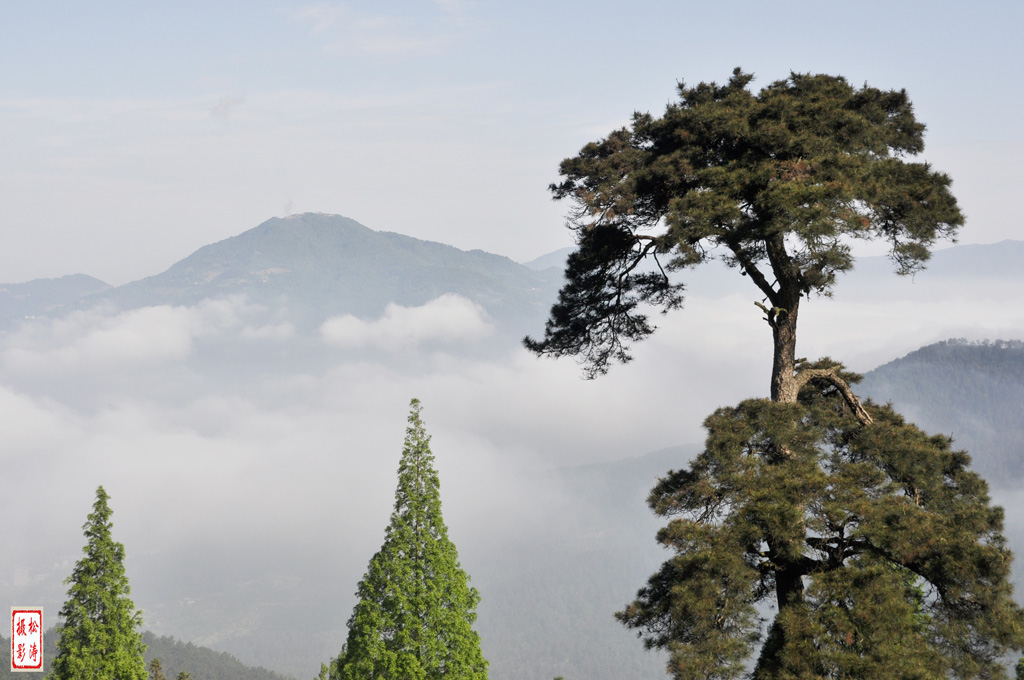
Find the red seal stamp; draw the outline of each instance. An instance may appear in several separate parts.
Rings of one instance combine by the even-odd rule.
[[[11,607],[11,671],[43,671],[43,607]]]

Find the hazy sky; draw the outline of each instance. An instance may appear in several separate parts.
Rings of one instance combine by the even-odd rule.
[[[969,220],[960,242],[981,243],[1019,237],[1016,196],[1024,178],[1021,129],[1024,5],[1012,2],[932,2],[925,12],[917,2],[506,2],[434,1],[313,3],[249,0],[242,2],[0,2],[0,282],[85,272],[115,285],[158,272],[201,246],[239,233],[270,217],[308,210],[344,214],[375,228],[528,259],[572,242],[561,224],[565,206],[551,202],[547,190],[561,159],[625,122],[634,109],[660,112],[673,97],[676,81],[725,80],[736,65],[757,74],[760,87],[795,70],[843,74],[855,84],[907,89],[928,129],[926,157],[950,175]]]

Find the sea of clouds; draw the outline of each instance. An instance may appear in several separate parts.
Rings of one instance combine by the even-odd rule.
[[[701,422],[714,408],[766,393],[770,366],[770,332],[748,294],[694,295],[681,311],[655,319],[659,332],[634,348],[635,361],[593,381],[583,380],[574,361],[536,358],[519,347],[496,355],[470,351],[495,339],[495,326],[479,305],[450,294],[413,309],[391,305],[379,319],[328,318],[315,335],[303,336],[278,312],[234,297],[185,306],[160,306],[129,310],[99,307],[51,320],[30,320],[0,338],[0,462],[9,549],[0,554],[0,592],[12,603],[43,604],[54,622],[68,575],[84,544],[81,529],[99,484],[110,493],[116,539],[125,544],[135,600],[153,630],[225,647],[261,624],[257,620],[224,633],[222,592],[269,577],[295,580],[276,584],[289,593],[310,592],[310,617],[339,636],[353,604],[352,593],[387,524],[410,398],[420,398],[441,478],[446,519],[469,572],[488,558],[472,546],[499,531],[519,536],[556,519],[573,502],[551,471],[559,467],[622,459],[702,439]],[[1024,338],[1020,284],[935,291],[895,277],[887,299],[811,299],[802,307],[800,355],[831,355],[862,371],[945,337]],[[1023,523],[1011,512],[1007,521],[1012,540],[1024,533]],[[1016,497],[1002,492],[996,498],[1015,505]],[[209,604],[210,616],[192,615]]]

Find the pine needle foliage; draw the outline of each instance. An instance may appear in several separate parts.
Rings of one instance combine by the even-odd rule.
[[[578,357],[590,378],[607,372],[610,363],[630,361],[630,346],[655,331],[645,312],[650,307],[673,310],[683,303],[683,284],[666,275],[718,257],[756,285],[776,346],[776,401],[795,401],[796,387],[785,383],[791,372],[800,299],[811,294],[830,295],[839,274],[853,268],[851,240],[885,240],[899,274],[910,274],[924,266],[935,240],[954,236],[964,219],[950,190],[951,178],[912,158],[924,150],[924,125],[917,121],[907,92],[854,86],[840,76],[794,73],[755,92],[749,88],[754,76],[737,68],[726,84],[678,85],[678,101],[668,104],[662,117],[636,112],[631,125],[614,131],[561,162],[562,182],[550,185],[554,198],[572,201],[566,225],[574,230],[579,248],[568,258],[565,284],[540,340],[525,338],[525,345],[537,354]]]
[[[350,619],[347,642],[336,663],[336,676],[345,680],[400,678],[407,680],[486,680],[488,665],[482,654],[479,635],[472,629],[480,596],[459,564],[456,546],[449,540],[441,511],[440,484],[422,419],[420,402],[413,398],[399,470],[394,508],[382,547],[371,559],[367,572],[357,589],[358,602]]]
[[[874,421],[868,426],[858,420],[830,382],[810,381],[795,405],[756,399],[716,411],[705,422],[708,433],[705,449],[686,470],[671,472],[653,489],[648,502],[658,515],[674,518],[659,534],[659,541],[674,553],[618,618],[639,632],[648,646],[670,651],[669,672],[679,680],[742,678],[763,631],[756,606],[766,602],[776,610],[752,676],[756,680],[850,678],[889,680],[1007,677],[1002,661],[1008,651],[1024,646],[1024,611],[1013,601],[1010,568],[1012,558],[1002,534],[1003,509],[991,506],[986,483],[968,468],[970,456],[953,448],[949,437],[927,435],[886,406],[865,403]],[[776,588],[780,579],[798,584],[791,589]]]
[[[85,556],[77,562],[72,574],[64,581],[70,585],[67,599],[60,612],[61,623],[57,628],[57,654],[48,677],[52,680],[146,680],[148,674],[143,656],[146,648],[139,628],[142,624],[141,612],[136,609],[130,597],[130,588],[123,564],[125,555],[124,546],[111,538],[111,511],[108,505],[109,497],[101,485],[97,490],[93,510],[83,528],[87,543],[84,549]]]
[[[986,483],[968,468],[969,456],[952,448],[950,438],[928,436],[887,407],[861,403],[849,384],[859,379],[826,358],[812,364],[795,356],[800,302],[811,295],[831,296],[839,275],[853,268],[853,240],[887,241],[898,274],[912,274],[924,266],[937,239],[954,238],[963,221],[948,176],[912,159],[924,150],[924,132],[906,92],[854,86],[839,76],[794,73],[755,92],[749,87],[754,75],[736,69],[727,83],[678,84],[679,99],[659,117],[637,112],[631,124],[586,147],[560,165],[561,182],[550,186],[555,198],[573,202],[567,223],[576,233],[578,249],[567,260],[566,280],[540,340],[525,338],[526,347],[537,354],[578,357],[590,378],[630,359],[629,348],[656,330],[645,315],[652,306],[668,313],[683,303],[683,284],[669,275],[718,257],[755,284],[773,343],[770,400],[756,399],[718,410],[706,420],[707,448],[687,470],[668,473],[648,499],[655,512],[673,518],[658,540],[675,553],[619,617],[652,647],[670,651],[669,672],[679,680],[731,679],[749,674],[752,654],[760,647],[754,680],[1000,678],[1006,652],[1024,646],[1024,612],[1013,602],[1001,509],[990,505]],[[777,612],[766,632],[759,618],[762,604],[772,604]]]

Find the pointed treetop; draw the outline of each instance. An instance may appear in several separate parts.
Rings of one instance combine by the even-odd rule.
[[[125,554],[124,546],[112,539],[111,509],[108,504],[109,496],[101,485],[97,490],[92,512],[83,528],[87,542],[83,550],[84,555],[76,564],[72,573],[65,581],[69,586],[67,599],[60,612],[61,623],[58,627],[57,656],[54,660],[50,676],[54,680],[116,677],[125,680],[146,680],[147,672],[143,656],[145,649],[139,629],[143,620],[130,597],[130,588],[123,563]]]
[[[112,512],[108,504],[109,496],[101,484],[96,491],[96,499],[93,505],[93,511],[87,517],[87,522],[82,526],[88,537],[90,530],[101,530],[105,528],[108,533],[111,527],[110,517]]]
[[[409,424],[406,430],[405,450],[408,451],[410,446],[421,446],[427,454],[430,454],[429,447],[430,436],[426,433],[423,421],[420,415],[422,408],[421,402],[417,398],[413,398],[410,403],[410,413],[407,419]]]
[[[348,641],[334,664],[334,675],[344,680],[383,677],[397,677],[413,679],[487,680],[487,661],[483,658],[478,634],[472,629],[480,594],[469,585],[469,577],[459,564],[456,547],[449,539],[441,513],[440,486],[422,419],[420,402],[413,398],[399,470],[394,507],[381,549],[374,555],[356,593],[360,599],[349,621]]]

